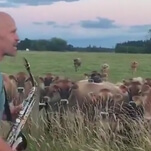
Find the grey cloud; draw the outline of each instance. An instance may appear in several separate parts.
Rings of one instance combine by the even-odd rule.
[[[10,3],[7,1],[2,1],[0,0],[0,7],[18,7],[19,5],[14,3]]]
[[[57,22],[52,21],[48,21],[46,22],[33,22],[34,25],[45,25],[52,26],[56,28],[69,28],[75,24],[62,25],[55,23]]]
[[[56,24],[54,27],[59,28],[69,28],[73,26],[73,24],[63,25]]]
[[[105,18],[102,18],[98,17],[97,20],[98,21],[90,20],[84,20],[80,22],[80,25],[85,28],[100,28],[104,29],[115,28],[120,27],[114,24],[114,22],[116,21]]]
[[[148,32],[149,30],[150,28],[151,30],[151,24],[148,24],[144,25],[140,25],[130,26],[130,31],[137,32]]]
[[[52,21],[49,21],[45,22],[33,22],[34,25],[56,25],[56,23]]]
[[[53,21],[47,21],[46,24],[49,25],[55,25],[57,24]]]
[[[15,7],[17,5],[29,5],[33,6],[44,5],[48,5],[53,3],[56,2],[64,1],[67,2],[80,1],[78,0],[7,0],[7,1],[2,3],[2,5],[0,5],[0,7]]]
[[[38,25],[43,25],[43,23],[41,22],[33,22],[33,24]]]

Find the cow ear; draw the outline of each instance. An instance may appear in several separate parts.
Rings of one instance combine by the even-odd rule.
[[[54,84],[53,87],[53,91],[55,92],[61,89],[60,88],[58,85]]]
[[[73,83],[72,89],[78,89],[80,87],[75,83],[73,81],[72,85]]]
[[[59,76],[54,76],[54,79],[53,77],[52,82],[58,81],[59,80]]]
[[[150,90],[150,86],[145,84],[144,84],[141,89],[141,92],[145,94],[146,93]]]
[[[17,80],[15,76],[13,75],[9,75],[9,78],[16,81],[17,83]]]
[[[113,97],[113,99],[115,102],[122,101],[123,97],[121,94],[114,94]]]
[[[88,76],[88,74],[86,73],[84,73],[84,76]]]
[[[85,73],[84,74],[85,79],[87,79],[91,76],[89,74]]]
[[[124,85],[120,85],[119,87],[123,93],[129,92],[128,91],[128,87]]]
[[[43,77],[39,77],[39,79],[43,82],[44,82],[44,78]]]

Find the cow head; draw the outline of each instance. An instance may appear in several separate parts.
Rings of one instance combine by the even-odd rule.
[[[136,77],[138,78],[134,78],[127,80],[123,80],[124,85],[123,83],[123,85],[128,88],[127,89],[127,90],[129,94],[130,100],[131,101],[133,96],[140,95],[141,94],[141,90],[144,84],[145,84],[143,79],[140,77]]]
[[[67,79],[63,79],[62,81],[61,79],[57,81],[53,84],[51,86],[45,87],[45,95],[44,97],[46,101],[51,100],[52,96],[53,98],[56,93],[59,94],[60,98],[60,102],[67,104],[69,103],[68,100],[70,96],[73,89],[77,89],[78,88],[77,84]]]
[[[147,85],[151,86],[151,78],[146,78],[144,83]]]
[[[116,108],[118,103],[118,105],[122,104],[122,102],[124,98],[122,94],[113,94],[110,90],[105,88],[106,89],[101,89],[99,93],[97,94],[92,93],[94,92],[89,93],[90,98],[95,106],[95,110],[97,109],[100,115],[103,120],[110,118],[112,118],[116,111],[117,112]]]
[[[25,83],[30,81],[31,82],[30,76],[29,78],[26,74],[27,73],[21,72],[20,72],[15,75],[17,76],[11,75],[9,75],[9,78],[15,81],[17,86],[17,89],[19,93],[23,93],[25,90]]]
[[[39,78],[44,84],[44,86],[49,86],[56,78],[50,73],[47,74],[43,77],[39,77]]]

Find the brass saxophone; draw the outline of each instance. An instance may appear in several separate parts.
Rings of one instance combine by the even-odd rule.
[[[16,149],[17,151],[24,150],[26,149],[27,145],[27,141],[25,137],[21,132],[21,131],[23,128],[30,114],[35,103],[35,100],[36,102],[34,95],[35,97],[36,88],[37,86],[35,81],[31,73],[30,69],[30,65],[26,59],[24,58],[23,58],[25,62],[25,67],[31,79],[32,84],[32,88],[29,94],[28,93],[28,97],[24,100],[23,101],[22,106],[23,104],[23,109],[20,111],[18,116],[16,120],[13,124],[6,138],[6,139],[8,143],[14,151]]]

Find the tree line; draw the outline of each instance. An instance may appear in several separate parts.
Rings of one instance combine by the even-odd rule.
[[[24,50],[28,49],[34,51],[80,51],[81,53],[81,51],[85,52],[83,51],[90,52],[114,52],[114,49],[98,47],[89,45],[90,46],[84,47],[75,47],[72,45],[67,43],[67,41],[63,39],[54,37],[55,38],[53,38],[49,40],[31,40],[27,38],[26,37],[23,41],[22,39],[18,45],[18,50]]]
[[[93,46],[90,45],[86,47],[75,47],[72,45],[67,43],[67,41],[63,39],[54,37],[55,38],[53,38],[49,40],[31,40],[27,38],[26,38],[19,43],[18,46],[18,50],[24,50],[28,49],[34,51],[72,51],[89,52],[107,52],[124,53],[151,53],[151,39],[143,41],[144,40],[134,41],[130,41],[121,43],[117,43],[114,49],[112,48],[104,48],[100,46],[101,47]]]
[[[141,40],[139,41],[130,41],[122,43],[120,43],[116,44],[115,51],[115,53],[151,53],[151,40],[147,40],[143,41]]]

